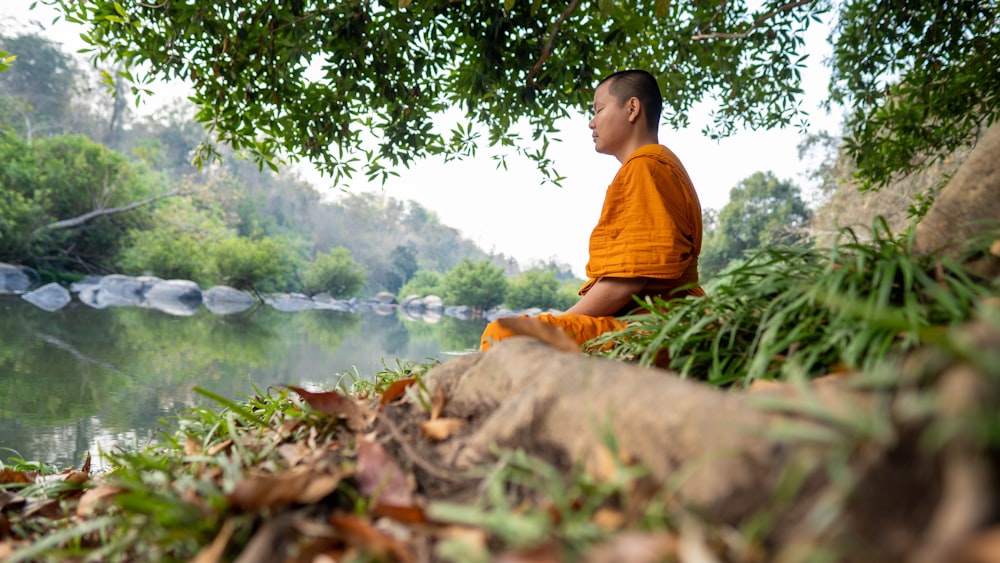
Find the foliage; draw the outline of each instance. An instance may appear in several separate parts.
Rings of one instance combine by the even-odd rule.
[[[684,125],[694,102],[712,98],[715,111],[712,134],[725,135],[740,126],[769,127],[786,124],[800,113],[796,101],[804,59],[802,33],[829,8],[828,2],[768,3],[761,5],[645,1],[635,5],[606,2],[560,4],[555,2],[476,2],[460,6],[446,0],[393,4],[344,3],[336,6],[256,1],[231,6],[208,1],[159,4],[123,4],[107,0],[53,0],[70,20],[90,27],[84,35],[96,59],[121,59],[136,90],[147,89],[158,79],[191,81],[201,121],[219,132],[223,141],[268,163],[280,155],[307,156],[337,181],[356,170],[352,154],[363,154],[366,175],[385,178],[395,167],[427,154],[469,155],[481,141],[519,152],[539,162],[548,179],[558,181],[545,154],[557,120],[572,110],[587,110],[596,79],[626,67],[646,67],[658,76],[666,94],[667,119],[672,126]],[[463,112],[450,132],[434,124],[447,107]],[[526,123],[536,147],[524,145],[518,123]]]
[[[564,284],[557,279],[554,270],[528,270],[509,283],[506,295],[505,304],[512,309],[521,310],[536,307],[546,310],[551,309],[563,311],[572,306],[578,299],[575,292],[566,290]]]
[[[421,269],[416,271],[413,277],[401,287],[397,295],[401,299],[411,295],[416,295],[422,297],[430,295],[442,296],[444,293],[444,274],[433,271]]]
[[[853,0],[843,5],[835,29],[831,101],[845,103],[848,110],[846,147],[848,153],[857,164],[863,188],[882,188],[901,174],[948,157],[961,146],[975,140],[980,128],[993,122],[1000,111],[1000,74],[994,71],[1000,64],[1000,6],[996,2],[975,0],[944,0],[940,2],[909,0],[889,3],[876,0]]]
[[[487,310],[504,302],[508,285],[503,269],[494,265],[488,260],[476,262],[467,259],[445,274],[443,281],[444,299],[447,303],[459,305],[466,305],[479,310]]]
[[[82,74],[73,59],[65,55],[54,42],[33,34],[23,34],[11,37],[0,36],[0,46],[16,56],[0,83],[0,124],[20,132],[29,143],[35,138],[66,130],[73,116],[71,104]]]
[[[272,238],[252,239],[244,237],[230,237],[215,243],[210,250],[216,279],[237,289],[254,289],[260,291],[274,291],[287,287],[298,266],[293,244],[286,239]]]
[[[755,252],[744,263],[721,274],[704,297],[659,301],[646,313],[634,317],[622,334],[608,335],[596,339],[590,349],[615,357],[651,363],[662,349],[669,353],[670,367],[687,376],[702,378],[715,385],[748,384],[754,380],[780,378],[791,364],[813,377],[844,369],[868,368],[892,350],[906,350],[932,339],[939,326],[963,322],[971,317],[977,301],[992,294],[990,288],[970,278],[959,266],[932,256],[917,258],[909,253],[909,241],[894,239],[882,222],[875,222],[871,242],[862,242],[848,229],[839,245],[823,250],[798,248],[766,249]],[[607,351],[604,344],[623,338],[623,345]]]
[[[149,223],[144,209],[96,217],[77,227],[65,229],[46,229],[47,225],[56,221],[73,218],[92,211],[117,207],[137,202],[156,194],[161,189],[158,178],[141,166],[132,165],[124,156],[80,136],[57,136],[38,139],[29,144],[8,133],[0,137],[0,182],[5,188],[0,196],[0,236],[0,260],[31,264],[43,269],[107,270],[124,239],[120,234],[131,228],[145,228]]]
[[[208,249],[203,236],[198,233],[171,226],[156,229],[136,229],[129,232],[126,248],[122,252],[117,262],[119,271],[124,274],[133,275],[153,275],[166,279],[185,279],[203,283],[210,281],[212,274]]]
[[[308,293],[326,292],[336,298],[352,297],[363,287],[366,273],[363,267],[359,266],[346,248],[334,248],[328,252],[317,255],[313,262],[307,264],[302,275],[302,282],[305,289]]]
[[[739,182],[730,192],[729,201],[713,220],[717,223],[711,230],[706,229],[699,265],[703,276],[708,278],[720,271],[732,260],[742,258],[747,251],[781,244],[790,245],[808,245],[808,237],[803,231],[811,217],[811,212],[802,198],[800,189],[790,181],[780,180],[770,172],[758,172]]]

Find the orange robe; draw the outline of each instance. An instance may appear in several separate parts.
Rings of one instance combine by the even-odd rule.
[[[657,296],[663,298],[705,295],[698,284],[698,262],[702,241],[702,214],[699,200],[688,174],[674,153],[662,145],[651,144],[639,148],[622,165],[607,191],[600,218],[590,237],[588,262],[586,272],[589,279],[578,292],[583,296],[600,278],[647,278],[646,286],[637,296],[641,298]],[[591,317],[584,315],[538,315],[539,320],[559,327],[581,344],[605,332],[622,328],[625,324],[615,317],[625,315],[636,309],[637,305],[629,304],[613,316]],[[494,322],[486,326],[481,339],[481,350],[486,350],[494,343],[514,335]]]

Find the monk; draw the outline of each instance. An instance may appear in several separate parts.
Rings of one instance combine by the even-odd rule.
[[[597,152],[614,156],[622,165],[608,188],[599,220],[591,235],[586,273],[589,279],[578,292],[583,297],[562,315],[542,314],[533,318],[561,329],[578,343],[582,344],[604,333],[625,327],[620,317],[642,310],[634,299],[704,296],[699,284],[698,262],[702,241],[702,218],[700,202],[687,172],[675,154],[657,141],[663,96],[655,79],[648,71],[626,70],[608,76],[599,83],[594,95],[593,116],[589,123]],[[515,334],[492,321],[481,336],[481,350],[487,350],[495,343]]]

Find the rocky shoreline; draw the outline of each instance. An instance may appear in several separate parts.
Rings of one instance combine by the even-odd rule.
[[[470,320],[478,316],[473,308],[468,306],[445,306],[441,297],[433,295],[424,296],[410,295],[400,301],[390,292],[381,292],[369,298],[337,299],[326,293],[309,296],[301,293],[280,293],[256,294],[220,284],[204,290],[195,282],[188,280],[166,280],[152,276],[131,276],[119,274],[91,276],[70,285],[68,289],[54,282],[40,286],[40,276],[30,268],[0,263],[0,294],[15,294],[39,308],[51,312],[58,311],[75,299],[88,306],[100,309],[111,307],[142,307],[155,309],[174,316],[191,316],[202,307],[217,315],[237,314],[265,304],[284,313],[310,310],[330,310],[348,313],[400,314],[404,320],[436,323],[446,316],[462,320]],[[544,312],[539,309],[513,311],[503,308],[494,308],[481,315],[487,320],[510,316]]]

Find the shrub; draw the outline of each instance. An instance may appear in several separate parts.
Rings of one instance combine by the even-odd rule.
[[[445,275],[443,280],[444,300],[453,305],[466,305],[481,311],[497,306],[505,301],[508,282],[505,277],[503,269],[494,265],[488,260],[477,262],[465,259]]]
[[[364,285],[366,274],[365,268],[354,261],[353,257],[346,248],[339,247],[333,249],[327,253],[317,255],[314,261],[307,265],[302,276],[302,281],[305,291],[312,294],[326,292],[336,298],[350,297],[358,293]]]
[[[507,290],[505,304],[512,309],[527,309],[533,307],[548,309],[566,310],[575,303],[576,299],[574,294],[564,288],[564,284],[557,279],[556,273],[550,270],[530,270],[525,272],[517,279],[510,283]]]

